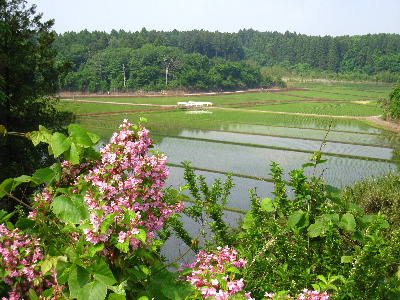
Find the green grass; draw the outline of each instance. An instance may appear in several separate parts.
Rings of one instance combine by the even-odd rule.
[[[70,111],[76,114],[104,113],[111,112],[139,111],[142,110],[150,110],[159,109],[159,107],[144,106],[132,105],[120,105],[105,103],[100,103],[104,101],[99,101],[99,103],[87,103],[74,101],[62,100],[56,105],[57,110],[61,110]]]
[[[309,114],[330,115],[335,116],[370,116],[381,115],[384,110],[376,106],[370,105],[351,103],[323,102],[297,102],[295,103],[290,103],[276,104],[257,106],[252,107],[251,109],[256,110],[268,111],[281,112],[300,113]]]
[[[328,92],[317,91],[313,90],[314,91],[292,91],[284,92],[290,95],[296,95],[304,97],[308,97],[320,99],[337,100],[360,100],[375,99],[378,97],[371,97],[367,95],[363,96],[346,94],[344,91],[339,94],[335,92],[334,93]]]

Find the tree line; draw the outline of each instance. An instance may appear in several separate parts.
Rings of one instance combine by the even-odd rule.
[[[299,74],[317,70],[341,75],[356,74],[368,76],[377,75],[384,81],[397,81],[400,70],[400,34],[371,34],[359,36],[310,36],[288,32],[261,32],[251,29],[245,29],[235,33],[210,32],[202,30],[182,31],[149,31],[144,28],[140,31],[132,32],[114,30],[110,33],[95,31],[68,32],[56,35],[54,47],[59,53],[57,57],[58,61],[70,61],[72,70],[69,75],[60,81],[61,90],[98,92],[102,91],[125,91],[156,89],[162,89],[225,90],[243,88],[267,87],[282,84],[281,80],[259,73],[262,67],[280,67]]]

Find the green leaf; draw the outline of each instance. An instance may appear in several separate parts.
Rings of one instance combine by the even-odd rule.
[[[116,247],[117,248],[123,252],[126,253],[130,252],[129,251],[129,239],[124,239],[126,240],[122,243],[118,243],[115,245]]]
[[[356,223],[353,215],[349,213],[347,213],[342,216],[341,221],[339,224],[340,227],[346,230],[351,231],[355,231],[356,229]]]
[[[301,210],[297,210],[299,211],[294,211],[289,217],[287,223],[291,228],[302,228],[308,225],[307,214]]]
[[[34,300],[40,300],[39,296],[37,294],[33,289],[29,289],[29,299]]]
[[[191,295],[194,290],[194,287],[188,283],[184,282],[180,284],[176,283],[174,284],[166,282],[160,285],[162,293],[169,299],[177,300],[186,299],[190,295]]]
[[[87,248],[88,254],[90,257],[94,257],[95,256],[97,252],[102,251],[104,248],[104,243],[99,243],[95,245],[91,245],[88,249]]]
[[[93,281],[88,283],[80,290],[80,291],[78,295],[78,300],[102,300],[106,298],[107,292],[107,286],[104,284],[98,281]]]
[[[70,291],[70,298],[77,298],[80,292],[89,281],[90,279],[90,274],[87,270],[80,266],[76,265],[74,265],[71,269],[68,280],[68,283]]]
[[[35,172],[32,177],[32,181],[36,183],[38,185],[51,180],[54,178],[55,174],[55,172],[50,168],[42,168],[44,169],[40,169]]]
[[[20,176],[16,178],[13,179],[15,180],[13,181],[22,183],[25,182],[30,182],[32,179],[32,177],[25,175],[21,175],[23,176]]]
[[[87,132],[87,133],[90,138],[92,142],[92,146],[96,145],[100,140],[101,138],[100,136],[91,132]]]
[[[71,223],[75,224],[82,220],[87,219],[89,215],[86,205],[83,200],[76,196],[74,197],[63,196],[59,196],[55,198],[54,197],[51,207],[56,216],[61,220],[67,223]]]
[[[58,262],[56,266],[57,275],[58,283],[63,285],[64,284],[68,281],[69,276],[72,264],[62,261],[58,261]]]
[[[326,189],[329,193],[331,197],[341,197],[343,193],[341,189],[338,189],[338,188],[331,185],[326,185]]]
[[[71,143],[70,148],[64,155],[66,159],[67,160],[72,163],[75,164],[79,164],[80,160],[79,147],[77,147],[75,143]]]
[[[0,125],[0,134],[4,134],[8,132],[7,131],[4,125]]]
[[[126,300],[126,296],[124,295],[119,294],[115,293],[111,293],[111,295],[110,293],[107,299],[110,300]]]
[[[114,223],[115,223],[114,217],[118,215],[118,213],[107,214],[101,225],[100,230],[101,233],[104,234],[110,229],[110,225]]]
[[[341,263],[352,263],[353,261],[353,256],[342,256],[341,259]]]
[[[52,135],[52,131],[48,130],[48,129],[41,125],[39,125],[39,131],[36,131],[30,132],[28,136],[27,137],[32,141],[35,146],[37,145],[41,142],[48,144],[50,144]]]
[[[242,229],[249,229],[253,227],[254,223],[254,218],[251,210],[250,212],[249,212],[245,215],[242,227]]]
[[[51,144],[50,144],[53,151],[54,157],[58,157],[65,152],[70,149],[71,145],[71,140],[64,135],[64,134],[57,132],[53,134],[51,138]]]
[[[364,212],[362,208],[358,205],[353,203],[348,203],[348,207],[350,211],[355,213],[356,215],[361,216],[365,213]]]
[[[123,280],[119,285],[115,286],[108,286],[108,290],[109,289],[114,292],[114,293],[118,295],[123,296],[125,297],[126,293],[125,288],[127,285],[127,280]]]
[[[305,163],[307,164],[303,164],[302,167],[303,168],[310,167],[314,166],[314,163]]]
[[[94,278],[100,282],[110,286],[116,283],[117,282],[112,272],[104,261],[103,259],[98,259],[95,263],[93,267],[94,274]]]
[[[139,229],[139,233],[135,236],[136,238],[144,243],[148,242],[147,241],[147,234],[145,230],[143,229]]]
[[[4,197],[6,195],[12,191],[16,187],[23,182],[14,182],[16,181],[12,178],[11,178],[4,180],[0,185],[0,198]]]
[[[31,229],[32,228],[35,226],[36,222],[30,219],[26,218],[21,218],[16,222],[15,226],[20,229],[23,230]]]
[[[274,211],[276,208],[272,199],[270,198],[264,198],[261,203],[261,209],[266,210],[264,211],[270,212]]]
[[[93,137],[96,141],[96,137],[92,135],[93,136],[89,136],[88,132],[83,128],[80,126],[76,124],[72,124],[68,126],[68,131],[71,138],[74,143],[81,146],[86,147],[90,147],[95,145],[95,144],[92,139]],[[100,139],[97,139],[96,144],[97,142]]]
[[[316,222],[308,227],[308,235],[313,238],[313,237],[317,237],[323,234],[325,228],[321,222]]]

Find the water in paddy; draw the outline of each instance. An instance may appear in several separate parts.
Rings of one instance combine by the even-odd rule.
[[[218,120],[199,120],[197,116],[183,122],[177,118],[171,119],[163,118],[160,113],[159,124],[152,118],[148,119],[153,122],[149,125],[153,138],[158,142],[154,149],[164,152],[168,157],[168,163],[178,165],[187,160],[194,167],[200,168],[204,171],[196,171],[196,175],[204,175],[210,185],[217,177],[223,181],[225,177],[222,173],[233,173],[239,175],[233,177],[234,184],[228,206],[245,210],[250,209],[250,197],[249,190],[255,190],[260,197],[273,197],[273,184],[253,177],[270,178],[270,165],[272,161],[278,162],[285,172],[285,179],[289,178],[287,173],[296,168],[301,168],[303,164],[309,162],[313,151],[318,151],[325,136],[328,141],[321,151],[343,155],[352,155],[352,158],[329,155],[323,155],[329,161],[317,167],[316,175],[322,175],[326,183],[340,188],[350,185],[367,177],[376,176],[398,170],[398,165],[394,162],[399,155],[400,141],[398,137],[357,122],[338,122],[327,135],[327,124],[313,124],[310,119],[296,124],[286,124],[282,121],[262,125],[254,124],[222,122]],[[102,124],[84,120],[84,126],[101,136],[104,142],[108,142],[111,135],[117,128],[116,121],[110,122],[112,129],[99,130],[98,126],[104,128],[107,121]],[[184,168],[175,166],[170,166],[170,174],[165,187],[180,188],[186,184],[183,178]],[[173,238],[167,242],[163,254],[170,259],[176,258],[187,249],[180,240]],[[226,211],[224,217],[229,224],[236,225],[244,215],[239,213]],[[193,237],[198,235],[199,226],[183,216],[182,220]],[[306,174],[311,175],[312,168],[307,168]]]
[[[156,124],[150,124],[152,136],[157,142],[155,149],[165,153],[168,157],[168,162],[177,165],[185,161],[191,162],[191,166],[207,170],[206,177],[211,179],[222,176],[218,173],[231,173],[243,175],[233,177],[236,187],[231,199],[230,206],[243,209],[249,209],[249,201],[248,190],[256,188],[262,196],[272,197],[272,183],[243,177],[251,177],[270,178],[270,163],[275,160],[287,173],[294,169],[299,168],[305,163],[309,162],[313,151],[318,151],[325,136],[328,141],[322,150],[329,161],[317,167],[317,175],[321,174],[328,184],[341,188],[371,176],[378,176],[393,170],[397,171],[397,165],[394,161],[399,156],[400,138],[361,123],[353,122],[337,122],[334,129],[328,132],[323,129],[309,129],[313,126],[307,118],[306,128],[293,128],[278,126],[231,123],[203,120],[204,127],[209,127],[209,130],[194,129],[186,126],[199,127],[198,116],[194,116],[192,124],[185,121],[187,126]],[[175,188],[185,185],[183,178],[183,168],[170,168],[171,174],[168,184]],[[104,142],[111,136],[112,130],[100,131],[91,129],[103,137]],[[345,155],[352,157],[342,157],[328,154]]]
[[[222,121],[217,112],[205,116],[180,113],[167,113],[153,114],[149,119],[152,136],[157,142],[156,149],[165,153],[168,157],[168,163],[179,165],[185,161],[189,161],[193,167],[209,170],[203,174],[210,180],[223,177],[220,173],[231,173],[243,175],[234,177],[235,189],[232,194],[229,206],[246,210],[250,207],[248,190],[256,188],[261,197],[272,197],[272,183],[246,178],[251,177],[270,178],[270,163],[275,160],[287,173],[309,161],[313,151],[318,151],[325,137],[328,141],[322,152],[351,156],[347,157],[333,156],[328,154],[324,156],[329,161],[317,167],[317,175],[321,174],[328,184],[341,188],[371,176],[375,176],[397,170],[398,166],[394,161],[399,155],[400,139],[396,136],[353,120],[334,120],[331,130],[327,131],[329,126],[325,119],[316,119],[314,124],[311,118],[293,118],[264,114],[262,120],[265,124],[248,124],[251,120],[249,115],[232,112],[232,122]],[[171,167],[168,185],[177,188],[186,184],[183,179],[183,168]],[[90,128],[90,121],[84,119],[84,124],[91,130],[101,135],[106,142],[117,127],[112,121],[114,129],[102,131]],[[253,115],[255,123],[261,114],[257,113]],[[93,126],[100,126],[94,120]]]

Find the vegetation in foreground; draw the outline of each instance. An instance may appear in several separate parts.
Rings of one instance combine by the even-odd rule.
[[[11,300],[26,297],[37,299],[214,299],[316,299],[397,299],[400,295],[398,226],[391,227],[382,213],[366,214],[359,205],[347,201],[337,189],[326,185],[315,172],[309,179],[304,174],[304,168],[313,168],[324,162],[318,151],[302,169],[290,171],[290,182],[282,181],[283,171],[276,162],[272,164],[271,173],[275,186],[274,199],[251,193],[252,210],[247,214],[241,227],[232,231],[223,220],[223,205],[227,204],[232,184],[229,175],[226,182],[217,181],[211,186],[206,185],[204,177],[197,177],[187,163],[185,177],[188,185],[179,191],[163,190],[163,183],[168,175],[165,155],[147,152],[153,146],[145,128],[124,122],[119,133],[114,134],[110,143],[97,152],[93,147],[100,138],[75,124],[68,127],[69,136],[43,128],[26,136],[35,144],[47,143],[52,154],[60,160],[51,167],[36,171],[33,175],[8,179],[0,184],[0,196],[14,197],[12,192],[20,183],[27,182],[34,186],[45,185],[33,196],[28,217],[20,210],[10,214],[1,212],[0,240],[2,281],[0,293]],[[175,233],[187,246],[187,251],[197,252],[197,260],[181,272],[170,272],[168,268],[177,267],[174,262],[169,262],[159,255],[162,244]],[[187,215],[200,225],[199,235],[193,237],[185,230],[179,212]],[[181,194],[186,188],[194,201],[194,205],[185,207],[182,202],[189,197]],[[9,221],[14,214],[20,216],[16,223]],[[393,234],[389,240],[385,233],[388,229]],[[7,134],[5,127],[1,127],[1,133]]]

